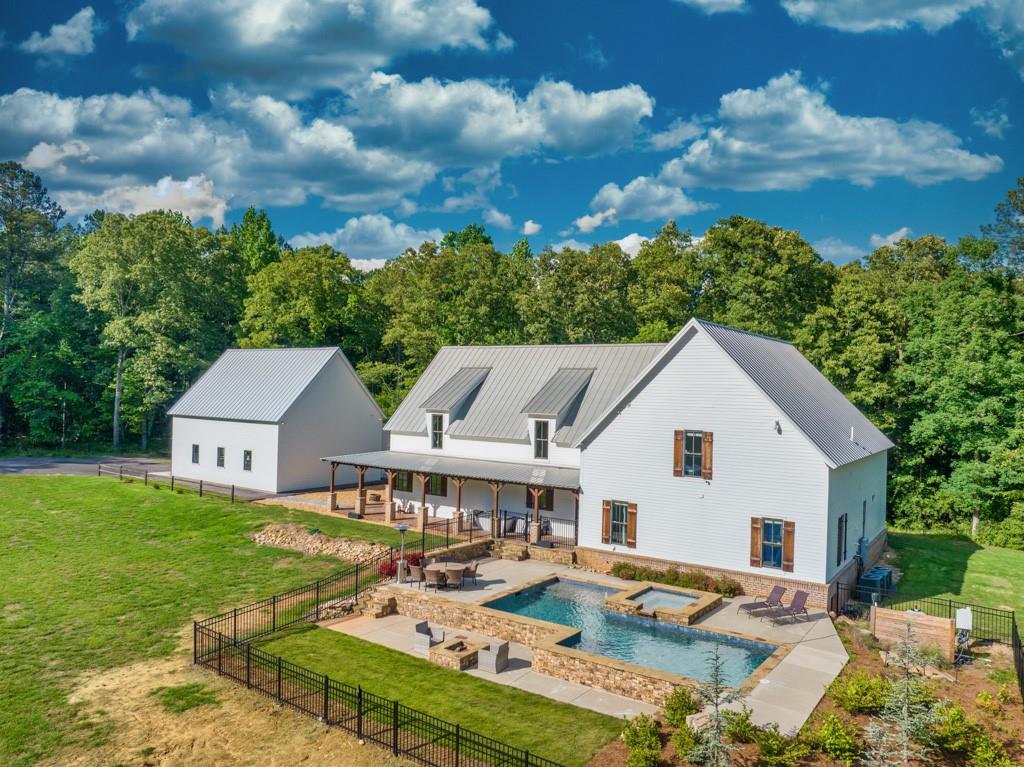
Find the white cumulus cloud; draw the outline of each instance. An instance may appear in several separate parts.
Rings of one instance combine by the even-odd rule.
[[[811,243],[815,251],[824,258],[837,263],[844,263],[865,255],[864,251],[860,248],[835,237],[826,237]]]
[[[677,0],[677,1],[703,12],[709,14],[728,12],[738,12],[747,10],[746,0]]]
[[[646,237],[634,232],[614,241],[617,244],[631,257],[635,257],[639,252],[641,245],[646,242],[650,241],[650,238]]]
[[[590,214],[586,214],[576,219],[574,223],[581,233],[588,233],[601,226],[607,224],[614,223],[616,211],[614,207],[603,210]]]
[[[34,146],[22,161],[24,166],[36,171],[48,171],[60,173],[66,173],[67,167],[63,161],[67,159],[81,158],[81,162],[94,162],[95,158],[90,154],[88,145],[81,141],[72,140],[59,145],[42,142]]]
[[[939,124],[917,120],[898,121],[891,118],[843,115],[827,103],[825,87],[805,85],[798,70],[774,78],[760,88],[735,90],[721,97],[715,125],[700,138],[691,143],[682,156],[667,163],[660,173],[663,182],[686,186],[723,187],[742,191],[803,189],[818,180],[837,179],[868,187],[881,178],[898,177],[922,186],[952,179],[976,180],[1003,168],[999,156],[974,154],[963,148],[960,138]]]
[[[988,110],[971,109],[970,114],[973,124],[982,129],[985,134],[993,138],[1003,139],[1006,133],[1012,126],[1004,106],[998,105]]]
[[[522,227],[522,234],[529,236],[535,235],[541,231],[542,226],[531,219],[526,221],[525,221]]]
[[[45,35],[35,30],[19,47],[23,52],[47,56],[82,56],[93,52],[95,47],[94,36],[102,31],[104,27],[91,6],[86,6],[73,15],[67,22],[50,26],[49,34]]]
[[[404,223],[393,221],[383,214],[367,214],[350,218],[339,228],[331,232],[312,233],[308,232],[291,238],[290,243],[296,248],[322,244],[326,243],[348,255],[356,267],[365,270],[377,268],[387,260],[398,256],[408,248],[416,248],[427,240],[438,241],[444,236],[441,230],[436,228],[421,230]]]
[[[650,148],[657,151],[673,149],[680,147],[701,134],[703,130],[698,121],[677,119],[670,124],[665,130],[654,133],[648,139]]]
[[[607,183],[599,190],[590,203],[591,210],[612,210],[614,218],[622,219],[655,220],[663,220],[709,209],[712,205],[692,200],[677,186],[664,183],[655,178],[642,176],[634,179],[621,189],[616,183]]]
[[[484,210],[483,215],[483,219],[485,224],[504,229],[513,229],[514,225],[511,216],[494,208],[489,208]]]
[[[84,215],[98,209],[136,214],[158,209],[179,211],[194,221],[208,220],[214,227],[222,226],[228,205],[227,201],[215,194],[213,182],[202,174],[178,181],[169,176],[165,176],[152,185],[120,186],[109,188],[97,193],[75,191],[62,193],[58,198],[71,215]]]
[[[912,230],[908,227],[904,226],[886,235],[876,234],[872,234],[869,239],[869,243],[873,249],[885,246],[891,246],[912,234]]]

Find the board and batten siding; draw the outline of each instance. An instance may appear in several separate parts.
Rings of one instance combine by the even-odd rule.
[[[580,465],[580,453],[578,449],[549,443],[549,458],[545,460],[534,459],[531,428],[533,424],[528,425],[528,418],[523,415],[523,442],[474,439],[445,435],[443,446],[440,450],[430,448],[429,435],[417,435],[390,432],[390,449],[395,451],[419,453],[487,460],[505,461],[519,463],[533,463],[544,466],[562,466],[575,468]],[[447,428],[448,418],[445,414],[445,424]]]
[[[829,580],[843,568],[836,565],[839,519],[843,513],[847,514],[847,540],[845,565],[858,553],[858,539],[863,533],[870,544],[885,528],[887,487],[887,453],[884,451],[829,471],[828,541],[827,574]],[[862,532],[863,505],[866,501],[866,518]]]
[[[176,416],[172,418],[172,442],[171,473],[176,476],[254,489],[272,493],[277,492],[278,426],[274,424],[195,418]],[[252,450],[252,471],[243,471],[243,450]],[[219,468],[216,464],[217,447],[225,447],[225,466]],[[199,444],[199,464],[192,464],[192,444]]]
[[[582,450],[579,545],[606,551],[822,583],[827,577],[829,470],[821,454],[712,340],[697,332]],[[750,566],[750,529],[753,516],[796,522],[793,572]],[[675,430],[707,430],[714,433],[714,470],[712,479],[673,476],[673,444]],[[637,504],[636,548],[601,543],[602,502],[606,498]]]
[[[375,451],[384,447],[381,415],[348,366],[335,356],[317,375],[284,415],[280,429],[280,458],[277,471],[279,492],[324,487],[329,483],[329,466],[319,459],[326,456]],[[334,480],[338,486],[353,484],[358,480],[354,467],[338,466]],[[379,481],[383,473],[376,470],[368,470],[364,479],[368,482]]]

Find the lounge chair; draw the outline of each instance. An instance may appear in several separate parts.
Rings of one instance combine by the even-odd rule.
[[[509,641],[503,641],[501,642],[491,642],[487,649],[479,649],[477,656],[477,669],[495,674],[499,673],[508,666]]]
[[[461,590],[464,578],[464,571],[460,568],[453,568],[445,571],[446,582],[446,586],[451,587],[456,587]]]
[[[408,567],[409,574],[407,580],[410,583],[416,583],[418,589],[421,588],[421,585],[425,579],[423,568],[418,565],[410,565]]]
[[[441,629],[431,628],[426,620],[416,624],[414,628],[415,646],[416,651],[424,654],[428,654],[431,647],[445,640],[445,632]]]
[[[465,579],[471,579],[476,586],[477,570],[479,562],[477,560],[473,560],[468,563],[463,574]]]
[[[799,616],[807,616],[806,603],[809,595],[806,591],[797,590],[788,606],[782,606],[770,609],[761,615],[762,618],[768,618],[774,623],[780,622],[784,619],[789,618],[794,621]]]
[[[782,598],[787,590],[786,587],[775,585],[765,599],[743,604],[739,606],[739,612],[748,614],[748,616],[752,616],[755,611],[777,608],[782,606]]]
[[[424,587],[427,589],[432,586],[437,590],[446,584],[446,574],[438,570],[425,569],[424,572],[425,578]]]

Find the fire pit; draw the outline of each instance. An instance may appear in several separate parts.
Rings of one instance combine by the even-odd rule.
[[[461,671],[477,666],[478,650],[489,647],[485,643],[469,642],[465,636],[457,636],[448,641],[432,647],[429,652],[430,661],[440,666],[454,670]]]

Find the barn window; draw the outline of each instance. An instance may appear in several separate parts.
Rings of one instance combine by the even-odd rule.
[[[537,420],[534,424],[534,455],[535,459],[547,459],[549,456],[549,422],[546,420]]]
[[[243,470],[248,471],[252,470],[252,450],[243,450]]]
[[[443,414],[431,414],[431,447],[434,449],[443,449]]]
[[[683,472],[685,476],[699,477],[702,476],[703,442],[703,432],[697,431],[686,431],[684,437]]]
[[[628,504],[623,502],[613,501],[611,507],[610,542],[613,544],[626,545],[627,541],[628,515]]]
[[[217,458],[216,463],[217,467],[223,468],[225,465],[225,447],[217,447]]]
[[[199,464],[199,444],[192,444],[192,454],[191,459],[193,464]]]
[[[783,521],[774,519],[763,519],[762,524],[761,566],[766,567],[782,568],[783,562]]]

